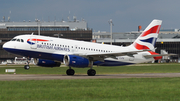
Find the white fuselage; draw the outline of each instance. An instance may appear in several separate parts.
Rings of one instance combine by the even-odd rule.
[[[14,41],[10,41],[4,44],[3,47],[6,50],[10,52],[28,57],[36,58],[40,58],[53,60],[60,61],[62,62],[63,60],[64,55],[71,54],[85,55],[89,53],[94,53],[99,54],[106,53],[119,52],[134,51],[138,50],[131,46],[126,47],[110,45],[94,43],[92,42],[88,42],[72,40],[60,38],[49,37],[45,36],[31,35],[19,35],[12,39],[17,39]],[[140,52],[136,54],[135,54],[132,56],[127,56],[129,55],[123,56],[117,56],[113,58],[105,58],[104,61],[110,61],[117,62],[121,63],[118,65],[127,65],[131,64],[140,63],[146,62],[154,60],[153,58],[148,58],[143,57],[144,53],[146,55],[150,55],[150,53],[148,52]]]

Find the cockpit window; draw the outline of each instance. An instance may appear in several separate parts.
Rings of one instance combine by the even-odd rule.
[[[23,38],[22,40],[21,38],[21,42],[24,42]]]
[[[19,39],[13,38],[15,39],[11,39],[11,41],[23,42],[25,41],[23,39]]]
[[[20,42],[20,39],[17,39],[18,42]]]
[[[14,39],[10,40],[12,41],[16,41],[15,37]]]

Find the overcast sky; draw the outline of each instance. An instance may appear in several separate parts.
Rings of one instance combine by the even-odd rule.
[[[88,27],[93,29],[95,31],[105,31],[109,32],[110,28],[109,27],[108,21],[112,18],[114,24],[113,28],[113,32],[123,32],[136,31],[138,27],[138,25],[141,25],[143,29],[154,19],[159,19],[163,20],[162,27],[160,28],[169,28],[167,29],[174,28],[180,28],[180,0],[1,0],[0,3],[0,20],[2,20],[4,15],[7,19],[9,15],[11,17],[11,21],[24,21],[22,20],[30,21],[28,20],[34,21],[36,17],[37,18],[41,20],[48,21],[48,20],[53,21],[56,19],[56,21],[61,21],[63,18],[66,22],[67,20],[68,15],[72,21],[74,15],[75,16],[76,16],[78,20],[84,19],[88,23]]]

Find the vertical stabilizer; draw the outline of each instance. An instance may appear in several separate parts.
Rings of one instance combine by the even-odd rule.
[[[154,50],[154,48],[159,32],[162,22],[161,20],[156,20],[156,19],[152,21],[148,26],[141,34],[134,42],[132,45],[137,49],[140,50],[147,49]]]

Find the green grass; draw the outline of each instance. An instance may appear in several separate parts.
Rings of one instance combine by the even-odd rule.
[[[13,81],[0,81],[0,100],[3,101],[179,101],[180,99],[180,78],[129,78],[127,79],[88,79],[80,80],[82,79],[76,80],[41,80]]]
[[[141,66],[124,66],[106,67],[98,66],[100,67],[94,66],[93,70],[94,68],[98,74],[124,74],[141,73],[180,73],[180,64],[176,63],[167,64],[169,63],[165,64],[139,64],[144,66]],[[66,74],[66,69],[67,71],[68,67],[58,67],[50,68],[40,67],[32,65],[31,64],[31,68],[29,70],[25,70],[23,67],[23,65],[10,65],[6,66],[1,66],[0,69],[0,74],[8,74],[6,73],[5,73],[5,69],[16,69],[16,73],[19,74]],[[89,68],[73,68],[78,76],[78,74],[86,74]]]
[[[15,81],[0,81],[0,101],[180,101],[180,78],[126,78],[122,79],[79,79],[73,80],[75,79],[69,80],[37,80]],[[129,66],[107,67],[94,67],[98,74],[115,74],[148,73],[176,73],[180,72],[180,64],[172,63],[174,64],[141,64],[145,66]],[[22,65],[12,65],[4,66],[0,65],[0,74],[7,74],[4,69],[16,69],[16,74],[64,74],[69,67],[42,68],[44,67],[31,66],[30,70],[25,70]],[[76,70],[76,74],[85,74],[89,68],[72,68]]]

